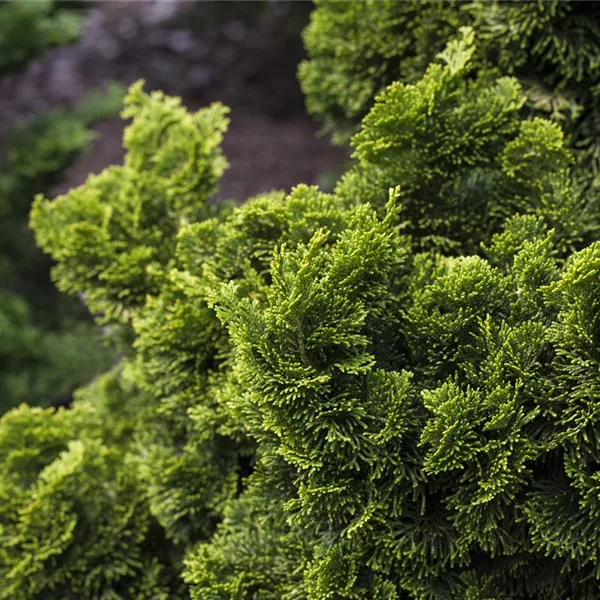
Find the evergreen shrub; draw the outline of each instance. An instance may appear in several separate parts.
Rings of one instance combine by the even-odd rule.
[[[136,464],[129,456],[134,411],[143,409],[134,391],[123,390],[116,371],[98,379],[91,387],[78,393],[73,410],[55,410],[23,405],[5,414],[0,425],[0,540],[0,599],[9,600],[42,599],[46,600],[123,598],[172,599],[172,560],[162,530],[150,514],[145,496],[138,484]]]
[[[5,2],[0,8],[0,72],[20,67],[29,60],[40,54],[47,48],[68,44],[76,40],[80,32],[83,22],[83,18],[81,14],[71,8],[58,8],[59,3],[52,0],[22,0],[14,2]]]
[[[34,196],[49,185],[76,154],[87,149],[94,136],[92,127],[95,122],[116,112],[123,96],[120,86],[114,84],[104,92],[93,92],[74,109],[45,112],[35,117],[29,123],[10,131],[0,159],[0,288],[0,413],[23,402],[33,405],[46,405],[67,400],[72,391],[106,369],[115,359],[113,351],[104,345],[97,327],[91,321],[80,300],[58,292],[49,275],[51,261],[37,248],[28,224],[28,215]]]
[[[311,15],[311,23],[303,34],[309,59],[300,66],[300,80],[307,99],[307,109],[323,120],[326,131],[333,133],[334,142],[347,142],[371,108],[377,95],[394,80],[413,84],[420,80],[428,65],[463,26],[473,27],[477,33],[478,44],[473,64],[478,76],[493,81],[500,75],[515,76],[519,81],[527,98],[522,113],[527,116],[542,116],[560,124],[566,132],[568,146],[573,149],[581,165],[578,178],[600,180],[600,146],[597,133],[600,126],[600,5],[594,1],[536,0],[528,2],[507,2],[496,0],[406,0],[367,0],[359,2],[315,0],[317,7]]]
[[[394,84],[379,97],[354,141],[360,160],[333,195],[308,186],[257,196],[239,207],[209,202],[226,164],[218,146],[227,124],[226,109],[218,103],[191,115],[176,100],[134,84],[126,98],[123,116],[133,118],[125,133],[126,160],[52,202],[38,196],[30,217],[40,246],[58,262],[53,272],[60,289],[81,295],[100,321],[119,335],[125,357],[119,369],[79,394],[71,411],[18,408],[0,421],[0,569],[5,599],[34,600],[60,598],[111,599],[412,600],[594,600],[600,584],[598,472],[599,436],[600,248],[597,238],[598,214],[578,190],[572,157],[557,126],[542,119],[520,120],[520,84],[509,77],[490,81],[472,76],[473,32],[465,29],[414,85]]]

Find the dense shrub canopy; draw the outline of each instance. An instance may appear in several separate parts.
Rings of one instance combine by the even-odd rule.
[[[478,33],[478,45],[473,65],[479,76],[492,81],[500,75],[515,76],[521,84],[527,100],[523,114],[542,116],[559,123],[566,130],[568,146],[575,150],[582,167],[577,175],[582,179],[597,178],[600,174],[600,147],[597,133],[600,126],[600,5],[591,1],[535,0],[531,2],[409,0],[402,2],[391,0],[367,0],[359,2],[316,0],[317,5],[305,34],[305,43],[310,58],[300,66],[300,79],[307,98],[307,109],[323,119],[327,130],[334,133],[334,140],[344,142],[356,131],[362,119],[369,111],[377,94],[394,81],[413,84],[420,80],[428,65],[463,26],[472,26]]]
[[[119,369],[81,393],[71,411],[50,412],[22,407],[0,421],[0,538],[0,572],[7,599],[87,598],[99,599],[357,599],[422,600],[516,598],[527,600],[595,599],[600,580],[597,466],[600,448],[597,402],[600,330],[598,217],[593,202],[580,191],[559,127],[544,119],[520,120],[521,90],[517,79],[473,77],[474,31],[465,29],[413,85],[393,84],[379,96],[354,140],[357,162],[331,195],[307,186],[261,195],[238,207],[209,201],[226,163],[218,147],[227,124],[226,111],[219,103],[190,115],[177,100],[132,86],[122,115],[134,119],[125,132],[126,160],[55,201],[37,198],[30,218],[39,243],[57,262],[54,274],[61,290],[81,294],[101,322],[119,335],[126,357]]]
[[[454,252],[477,252],[481,242],[490,238],[507,216],[526,213],[539,215],[557,232],[557,243],[563,253],[596,239],[599,212],[597,194],[577,184],[569,174],[572,156],[563,143],[563,134],[557,125],[539,118],[523,122],[518,114],[523,102],[521,88],[515,78],[503,77],[491,83],[486,76],[472,78],[474,46],[472,29],[462,29],[460,39],[450,43],[447,50],[440,55],[440,64],[432,64],[420,81],[413,85],[395,82],[380,94],[352,142],[356,164],[339,182],[336,191],[341,196],[371,202],[375,207],[384,205],[388,188],[399,184],[404,216],[418,246],[424,248],[435,247]]]
[[[162,530],[150,514],[144,492],[138,484],[138,468],[129,451],[137,412],[145,410],[142,399],[134,390],[123,388],[116,372],[105,376],[88,389],[79,393],[73,411],[30,408],[24,405],[6,414],[2,419],[0,429],[0,538],[2,542],[0,553],[0,598],[8,600],[42,599],[46,600],[124,598],[171,599],[170,591],[175,590],[173,562],[178,558],[171,555]]]

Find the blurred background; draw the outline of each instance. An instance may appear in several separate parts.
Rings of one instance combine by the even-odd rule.
[[[250,0],[246,1],[200,1],[158,0],[77,2],[45,0],[0,1],[0,414],[23,402],[33,405],[68,405],[74,390],[108,368],[118,357],[102,341],[103,331],[94,325],[79,299],[58,292],[51,279],[51,262],[37,247],[28,226],[29,209],[36,193],[53,197],[83,183],[89,175],[123,160],[121,141],[125,123],[118,117],[125,88],[138,79],[145,78],[147,91],[157,89],[181,97],[187,108],[196,109],[218,99],[231,107],[231,124],[223,146],[230,164],[216,198],[241,201],[260,192],[291,187],[298,183],[316,183],[329,190],[347,160],[346,152],[318,136],[318,127],[306,114],[296,70],[304,55],[301,35],[314,5],[309,1]]]
[[[105,88],[110,81],[126,86],[140,78],[146,79],[146,89],[161,89],[167,94],[181,96],[186,107],[196,109],[214,100],[220,100],[231,107],[231,125],[223,147],[232,166],[224,177],[219,196],[242,200],[260,191],[320,181],[327,187],[329,172],[340,168],[345,158],[343,150],[331,146],[326,139],[317,136],[318,126],[305,114],[303,97],[297,79],[297,66],[304,54],[301,32],[307,23],[312,6],[311,1],[252,0],[238,1],[202,1],[156,0],[39,3],[23,0],[6,4],[49,5],[47,15],[56,17],[71,12],[73,36],[69,43],[45,50],[28,61],[0,74],[0,142],[14,124],[42,111],[59,107],[74,107],[91,91]],[[75,160],[51,185],[50,193],[61,193],[83,182],[89,172],[97,172],[121,159],[121,137],[123,124],[117,116],[101,120],[95,127],[97,135],[89,152]]]

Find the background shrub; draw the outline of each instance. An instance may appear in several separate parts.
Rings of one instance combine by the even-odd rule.
[[[34,195],[47,189],[75,156],[88,148],[94,136],[92,128],[95,123],[117,112],[122,100],[123,90],[115,83],[102,92],[92,93],[73,109],[59,109],[42,113],[9,131],[0,153],[0,324],[0,413],[23,402],[33,405],[47,405],[68,401],[75,388],[86,383],[110,366],[115,354],[101,343],[101,335],[78,298],[70,298],[58,292],[48,276],[51,263],[36,246],[28,224],[28,214]],[[71,10],[56,10],[52,2],[15,2],[3,4],[0,11],[0,69],[19,66],[49,46],[74,41],[79,29],[80,17]]]
[[[35,57],[48,48],[73,42],[77,39],[82,23],[82,16],[75,10],[64,8],[58,8],[58,3],[51,0],[41,0],[33,2],[26,1],[5,3],[0,9],[0,71],[21,67],[26,61]]]

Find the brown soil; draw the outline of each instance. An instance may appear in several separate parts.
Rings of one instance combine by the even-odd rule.
[[[54,49],[29,64],[23,71],[0,78],[0,136],[12,124],[41,110],[63,105],[72,106],[88,92],[115,80],[127,85],[141,78],[146,79],[146,89],[161,89],[167,93],[180,96],[188,107],[196,109],[217,99],[231,106],[231,125],[223,143],[231,167],[224,176],[218,196],[242,200],[259,192],[277,188],[288,189],[298,183],[325,183],[327,175],[342,168],[347,158],[343,150],[331,146],[326,139],[318,137],[318,126],[305,114],[302,95],[296,77],[297,64],[302,58],[301,29],[307,21],[311,6],[309,2],[192,2],[147,0],[134,2],[97,2],[86,10],[86,26],[80,40],[74,45]],[[98,125],[96,142],[89,153],[76,159],[51,192],[61,193],[85,181],[86,177],[122,160],[121,136],[124,123],[115,117]]]

